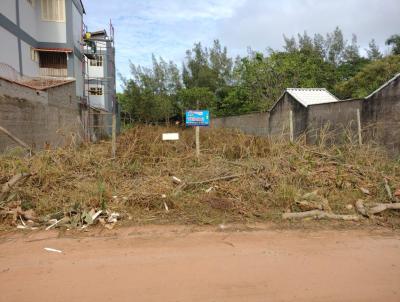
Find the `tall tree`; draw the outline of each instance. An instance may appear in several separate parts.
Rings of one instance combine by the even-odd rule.
[[[328,52],[327,50],[327,57],[328,61],[337,66],[338,65],[342,62],[343,58],[343,54],[345,47],[345,42],[342,31],[339,27],[336,27],[333,33],[328,33],[327,36],[326,40]]]
[[[369,46],[367,50],[367,55],[370,60],[377,60],[382,58],[382,54],[379,49],[378,45],[376,44],[375,39],[373,39],[369,42]]]

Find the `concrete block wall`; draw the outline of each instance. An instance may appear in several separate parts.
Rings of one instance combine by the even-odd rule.
[[[365,100],[363,104],[362,113],[362,120],[364,131],[364,137],[368,140],[372,141],[378,144],[386,146],[389,152],[393,154],[400,154],[400,76],[397,79],[391,82],[384,88]]]
[[[242,115],[238,116],[234,116],[224,117],[212,119],[211,123],[211,127],[218,128],[232,128],[240,130],[244,133],[252,135],[263,136],[268,136],[269,112],[263,113],[255,113]]]
[[[0,125],[31,146],[35,149],[41,149],[47,147],[56,147],[65,145],[70,143],[73,138],[79,142],[83,135],[83,129],[80,119],[79,109],[75,94],[75,82],[70,83],[52,88],[45,91],[36,90],[13,83],[0,78]],[[15,147],[15,143],[2,133],[0,133],[0,151]]]
[[[357,141],[358,133],[357,114],[357,110],[359,110],[361,115],[363,100],[359,99],[354,100],[350,100],[332,103],[313,105],[309,106],[307,112],[307,131],[306,135],[308,143],[315,143],[320,137],[322,130],[330,142],[334,142]]]
[[[292,111],[293,124],[293,128],[294,138],[296,138],[303,134],[307,127],[307,108],[303,106],[298,102],[289,94],[285,93],[285,95],[274,105],[270,111],[269,124],[268,123],[269,128],[268,131],[270,136],[275,137],[283,137],[289,139],[290,127],[290,111]]]

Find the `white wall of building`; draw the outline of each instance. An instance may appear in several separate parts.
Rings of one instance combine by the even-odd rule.
[[[82,63],[79,59],[78,57],[74,56],[74,71],[75,75],[74,76],[76,80],[76,90],[77,96],[83,97],[84,93],[84,86],[83,68]]]
[[[63,43],[67,43],[66,32],[66,23],[64,22],[60,22],[46,21],[40,20],[38,23],[38,40],[41,42]]]
[[[73,38],[74,44],[76,48],[80,49],[82,48],[81,44],[82,40],[83,20],[82,16],[79,11],[73,3],[72,5],[72,11],[73,31]]]
[[[22,30],[23,30],[36,40],[38,39],[38,30],[37,26],[38,14],[40,11],[40,0],[35,1],[33,6],[30,4],[25,0],[21,1],[21,0],[19,2],[20,25],[20,26]]]
[[[91,84],[86,84],[86,91],[90,91],[88,90],[92,87],[96,88],[101,87],[103,90],[103,95],[92,95],[88,94],[88,99],[90,103],[90,106],[97,107],[95,108],[107,109],[105,105],[105,89],[103,85]]]
[[[19,72],[19,61],[18,42],[17,38],[2,27],[0,27],[0,39],[1,43],[0,58],[0,63],[5,63],[9,65]]]
[[[16,0],[0,0],[0,9],[1,13],[9,19],[14,23],[16,24],[17,23],[16,18]]]
[[[105,58],[103,55],[103,66],[91,66],[89,60],[88,67],[88,74],[90,78],[103,78],[105,74],[104,70],[105,66]]]
[[[28,44],[23,41],[21,41],[21,45],[22,61],[23,71],[24,75],[28,76],[35,77],[39,76],[39,64],[38,60],[36,61],[32,60],[31,49],[32,47]]]

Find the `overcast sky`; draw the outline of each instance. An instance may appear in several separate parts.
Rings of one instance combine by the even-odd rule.
[[[310,34],[331,32],[338,25],[343,31],[349,41],[352,33],[357,34],[360,47],[365,48],[373,37],[381,47],[381,51],[387,51],[384,41],[389,36],[395,33],[400,33],[400,0],[196,0],[127,0],[123,1],[111,0],[83,0],[87,13],[85,21],[91,31],[108,27],[109,19],[112,19],[116,33],[117,70],[126,76],[129,75],[129,61],[146,66],[151,65],[151,54],[176,61],[180,67],[186,50],[199,40],[204,45],[210,45],[214,39],[220,39],[221,43],[227,46],[231,55],[246,54],[247,47],[263,51],[268,47],[278,49],[282,47],[283,34],[290,36],[306,31]]]

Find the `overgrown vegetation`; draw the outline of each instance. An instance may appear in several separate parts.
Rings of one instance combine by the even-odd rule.
[[[295,209],[295,198],[314,191],[329,201],[329,205],[335,213],[355,213],[351,207],[359,198],[368,202],[383,202],[388,200],[384,185],[385,177],[394,192],[400,185],[400,162],[386,158],[384,153],[370,146],[359,147],[351,142],[339,147],[326,145],[322,142],[314,146],[307,146],[300,140],[293,144],[283,141],[271,141],[265,138],[248,136],[233,131],[205,130],[201,132],[202,153],[198,161],[194,153],[194,136],[192,130],[170,129],[154,126],[136,126],[119,136],[117,159],[110,159],[110,142],[85,145],[78,149],[71,148],[40,152],[32,157],[22,157],[16,152],[0,156],[0,183],[4,184],[17,174],[23,172],[33,173],[25,183],[13,188],[6,201],[1,204],[1,221],[3,225],[11,222],[4,209],[12,203],[20,204],[24,210],[32,209],[39,217],[60,218],[73,211],[85,213],[91,209],[115,211],[131,218],[131,223],[175,223],[206,224],[280,221],[283,212]],[[161,142],[161,133],[168,131],[179,131],[181,138],[178,142]],[[378,222],[398,225],[399,213],[384,213]],[[182,180],[181,184],[172,182],[173,175]],[[228,178],[200,183],[211,179],[228,176]]]
[[[346,41],[341,30],[337,27],[333,32],[326,35],[316,34],[312,38],[305,32],[297,37],[284,37],[284,46],[282,51],[268,49],[266,54],[249,49],[247,57],[230,58],[227,50],[217,39],[211,47],[204,47],[199,43],[186,52],[186,58],[180,71],[176,63],[153,57],[153,68],[146,68],[131,64],[132,77],[124,80],[125,88],[123,93],[118,96],[123,108],[135,121],[151,123],[169,122],[171,118],[181,120],[185,109],[195,109],[196,103],[200,101],[200,107],[210,109],[213,114],[218,116],[239,114],[257,111],[267,111],[287,87],[322,87],[326,88],[341,98],[364,97],[376,89],[400,70],[400,40],[398,35],[394,35],[387,40],[393,52],[384,57],[373,39],[370,43],[364,58],[360,53],[360,49],[355,34],[350,42]]]

